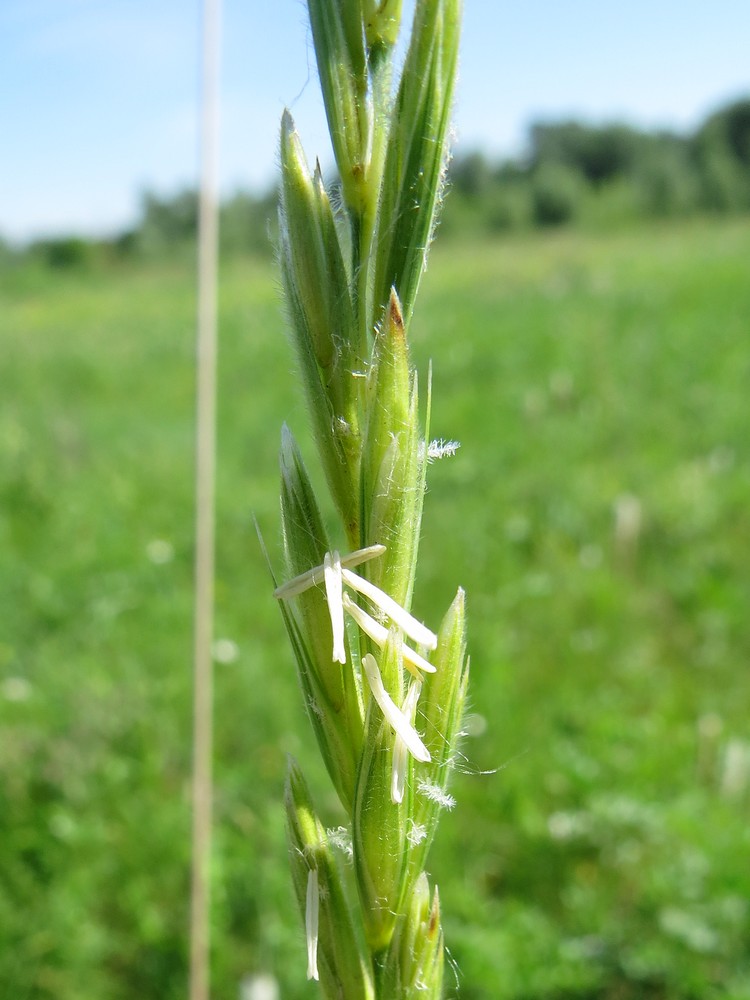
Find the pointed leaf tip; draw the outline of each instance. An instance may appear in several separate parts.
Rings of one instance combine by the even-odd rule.
[[[400,301],[397,294],[396,289],[392,287],[389,300],[388,311],[388,319],[391,325],[399,331],[403,333],[404,327],[404,319]]]

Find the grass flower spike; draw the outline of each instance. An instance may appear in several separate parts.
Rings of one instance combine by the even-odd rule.
[[[401,0],[307,0],[318,69],[339,178],[337,196],[328,194],[318,164],[311,172],[290,114],[283,114],[280,145],[281,185],[279,256],[288,321],[321,468],[331,500],[320,504],[295,439],[285,426],[281,446],[281,518],[287,578],[275,591],[295,658],[305,706],[327,771],[347,817],[352,865],[341,867],[297,764],[290,760],[285,801],[292,877],[306,932],[308,978],[318,981],[322,997],[376,1000],[438,999],[442,994],[443,942],[437,888],[431,890],[423,868],[441,811],[453,803],[447,788],[457,749],[468,678],[463,591],[442,619],[429,614],[427,625],[411,612],[428,463],[457,450],[455,441],[428,443],[429,391],[426,417],[420,411],[417,374],[410,359],[409,327],[441,196],[459,36],[460,0],[417,0],[403,67],[399,71],[393,54],[401,31]],[[338,512],[338,526],[321,512],[327,507]]]

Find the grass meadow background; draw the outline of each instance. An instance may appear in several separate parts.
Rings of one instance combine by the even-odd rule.
[[[507,237],[501,242],[438,241],[412,326],[413,360],[434,365],[433,434],[462,441],[458,455],[431,467],[415,611],[434,624],[461,583],[468,592],[472,683],[465,756],[452,788],[459,804],[444,819],[429,867],[440,889],[450,961],[447,995],[465,1000],[750,1000],[750,438],[750,226],[740,221],[678,223],[603,235],[568,231]],[[32,263],[2,273],[0,435],[0,995],[8,1000],[171,1000],[185,995],[191,741],[192,479],[194,272],[189,260],[50,271]],[[303,934],[288,880],[281,796],[287,751],[304,761],[329,826],[340,821],[314,750],[252,516],[278,558],[277,451],[281,423],[288,420],[313,462],[272,264],[248,258],[228,260],[222,267],[215,710],[214,998],[237,999],[242,978],[268,972],[286,999],[317,995],[306,981]]]

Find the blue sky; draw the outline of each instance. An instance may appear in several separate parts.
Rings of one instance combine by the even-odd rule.
[[[68,231],[107,233],[129,224],[137,212],[139,192],[147,188],[167,194],[195,181],[197,168],[197,113],[200,0],[0,0],[0,234],[15,239]],[[592,121],[619,119],[640,125],[690,129],[720,103],[750,92],[750,4],[745,0],[641,0],[609,5],[591,0],[518,4],[492,0],[465,0],[465,23],[455,120],[458,152],[481,148],[499,156],[520,153],[530,121],[573,116]],[[328,147],[303,0],[223,0],[223,32],[221,177],[224,190],[264,187],[274,179],[277,122],[286,103],[291,107],[309,154],[326,160]]]

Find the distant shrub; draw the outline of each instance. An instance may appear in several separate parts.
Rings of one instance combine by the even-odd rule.
[[[517,180],[502,184],[495,183],[487,198],[484,216],[486,230],[496,232],[528,228],[532,224],[533,216],[531,185],[528,180]]]
[[[134,242],[139,252],[160,254],[169,249],[192,244],[196,237],[198,217],[198,196],[196,190],[185,190],[171,197],[161,197],[151,192],[145,192],[141,198],[142,210],[141,220],[134,234]]]
[[[492,169],[486,157],[481,152],[474,152],[456,159],[451,163],[450,172],[451,187],[458,193],[472,197],[482,197],[487,194],[492,182]]]
[[[10,244],[0,236],[0,267],[5,267],[12,263],[16,257],[16,253]]]
[[[720,110],[710,117],[695,136],[692,144],[701,179],[703,202],[708,209],[725,212],[742,211],[750,208],[750,99],[742,99]]]
[[[277,193],[274,188],[264,195],[256,196],[242,192],[236,193],[222,205],[220,221],[220,241],[222,253],[229,254],[240,252],[269,256],[276,241],[277,217]]]
[[[700,183],[697,171],[691,159],[685,143],[672,141],[666,136],[663,141],[653,143],[638,163],[633,173],[640,213],[648,216],[663,217],[684,215],[696,210],[700,202]]]
[[[532,166],[539,167],[545,164],[561,164],[575,171],[589,182],[597,185],[628,172],[640,156],[644,140],[643,134],[625,125],[590,126],[575,122],[535,123],[530,128]]]
[[[531,197],[533,220],[541,226],[554,226],[570,222],[575,218],[579,211],[586,183],[577,171],[561,163],[550,162],[542,164],[531,180]]]
[[[705,151],[701,158],[700,167],[701,201],[708,210],[726,213],[742,211],[750,207],[750,193],[748,189],[748,180],[744,170],[726,151],[719,148],[713,148]]]
[[[46,266],[57,269],[66,269],[79,268],[89,265],[95,256],[96,250],[94,245],[82,238],[74,236],[40,241],[34,244],[31,249],[32,254],[38,256]]]

